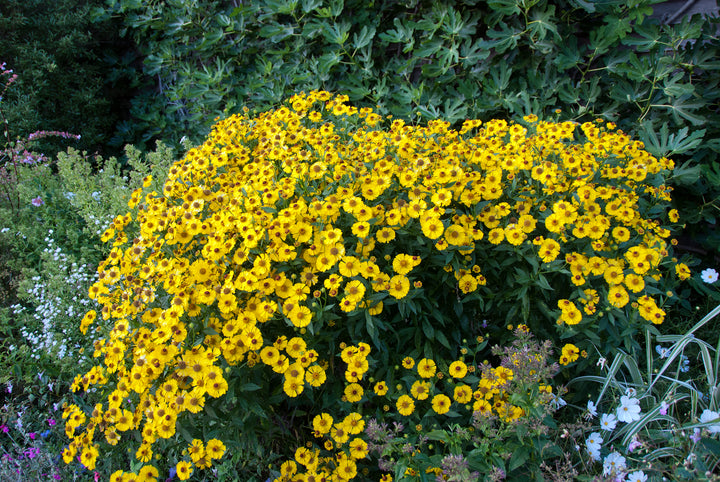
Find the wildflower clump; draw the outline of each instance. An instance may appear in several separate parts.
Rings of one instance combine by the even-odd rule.
[[[673,162],[652,157],[627,136],[604,123],[551,123],[527,115],[522,123],[466,121],[458,132],[441,120],[420,128],[380,117],[370,109],[348,106],[346,97],[314,92],[292,97],[287,106],[255,116],[237,115],[218,122],[206,142],[172,166],[161,192],[138,188],[131,197],[128,213],[116,217],[102,237],[113,245],[89,294],[103,308],[87,313],[80,328],[86,331],[102,318],[115,326],[94,346],[98,365],[75,379],[75,390],[94,388],[105,397],[87,411],[75,405],[66,406],[67,461],[79,455],[85,466],[93,467],[101,453],[99,444],[136,443],[136,459],[149,464],[156,449],[168,452],[178,476],[213,466],[223,451],[198,458],[192,444],[217,447],[232,425],[244,429],[251,410],[270,421],[268,414],[301,409],[317,438],[330,434],[323,447],[338,451],[329,465],[344,480],[354,477],[357,461],[369,453],[361,428],[370,415],[407,416],[422,408],[422,416],[442,420],[457,404],[511,423],[525,414],[497,384],[511,379],[514,368],[501,366],[474,375],[482,349],[463,353],[463,343],[520,317],[528,330],[544,335],[597,339],[604,334],[628,333],[626,329],[663,321],[663,263],[668,262],[669,232],[660,222],[670,196],[662,178]],[[295,457],[315,468],[318,457],[310,449]],[[341,422],[331,417],[328,406],[346,412]],[[533,392],[543,401],[550,388]],[[407,369],[415,370],[412,380],[402,378]],[[282,473],[289,476],[295,471],[287,464]]]

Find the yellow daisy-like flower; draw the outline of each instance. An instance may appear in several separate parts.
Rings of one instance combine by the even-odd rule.
[[[440,238],[443,234],[445,229],[442,221],[438,218],[430,217],[421,220],[421,228],[424,235],[428,238],[434,240]]]
[[[390,279],[389,283],[389,287],[388,291],[390,295],[397,299],[401,299],[405,297],[409,292],[410,284],[409,279],[403,275],[395,275]]]
[[[677,275],[680,280],[684,280],[688,279],[691,275],[691,272],[687,265],[683,263],[679,263],[675,266],[675,270]]]
[[[451,399],[443,394],[438,394],[433,397],[432,403],[432,407],[435,412],[439,414],[444,414],[448,412],[450,408],[451,404]]]
[[[458,360],[450,364],[448,371],[450,376],[454,378],[461,378],[465,377],[468,371],[467,366],[463,361]]]
[[[415,361],[413,358],[409,357],[405,357],[402,361],[402,366],[407,369],[412,369],[415,365]]]
[[[321,413],[323,414],[316,415],[313,420],[313,428],[316,432],[320,434],[324,434],[329,433],[333,425],[333,418],[330,414],[326,413]]]
[[[193,472],[193,468],[191,463],[187,461],[181,461],[176,464],[176,473],[177,477],[181,480],[187,480]]]
[[[353,403],[360,401],[362,399],[364,392],[362,386],[357,383],[348,384],[344,390],[344,394],[348,402]]]
[[[419,361],[417,366],[418,374],[423,378],[431,378],[435,375],[437,367],[435,362],[431,359],[424,358]]]
[[[579,357],[580,351],[575,345],[571,344],[565,344],[562,349],[561,364],[567,364],[576,361]]]
[[[473,391],[468,385],[460,384],[462,385],[457,385],[454,389],[453,397],[456,402],[463,404],[468,403],[472,399],[472,395]]]
[[[396,402],[396,406],[399,413],[404,416],[408,416],[414,412],[415,406],[414,400],[410,396],[406,395],[401,395]]]
[[[386,395],[388,391],[388,387],[386,382],[384,381],[380,381],[375,384],[373,389],[377,396],[382,396]]]
[[[307,327],[310,323],[312,319],[312,313],[308,307],[304,306],[296,306],[287,315],[293,325],[300,328]]]

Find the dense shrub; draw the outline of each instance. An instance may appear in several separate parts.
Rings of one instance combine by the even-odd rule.
[[[89,151],[114,152],[108,145],[115,131],[122,109],[122,97],[131,95],[129,79],[121,68],[118,51],[128,48],[118,36],[115,21],[93,22],[89,14],[90,8],[103,3],[96,0],[60,0],[52,2],[37,0],[8,0],[0,3],[0,52],[8,67],[21,74],[16,83],[3,100],[3,110],[9,123],[10,139],[24,138],[37,131],[44,130],[68,131],[83,136],[76,147]],[[50,157],[67,145],[52,138],[45,138],[37,148]],[[110,65],[104,63],[113,60],[114,72],[110,73]],[[110,79],[109,74],[121,78]],[[122,92],[116,87],[122,85]]]
[[[635,348],[634,336],[662,324],[679,280],[690,276],[687,267],[673,260],[668,220],[677,222],[665,180],[674,162],[652,156],[610,123],[545,122],[530,114],[521,123],[466,121],[459,131],[438,120],[420,128],[345,104],[347,97],[317,92],[291,97],[288,106],[256,116],[233,116],[217,124],[207,141],[171,167],[162,191],[136,189],[129,203],[132,212],[116,218],[102,237],[113,245],[89,294],[103,309],[89,311],[81,323],[82,330],[115,325],[94,348],[102,362],[75,379],[75,390],[96,389],[65,409],[66,432],[73,439],[63,456],[68,462],[77,456],[90,469],[107,459],[96,438],[134,452],[137,468],[161,452],[180,474],[211,466],[227,447],[242,446],[255,429],[267,436],[280,432],[284,444],[313,442],[296,430],[310,425],[338,457],[324,465],[349,475],[379,440],[361,431],[373,418],[380,423],[418,420],[418,444],[457,416],[460,428],[470,428],[473,411],[495,416],[500,424],[523,420],[536,428],[559,393],[548,381],[556,371],[549,348],[525,338],[492,365],[484,348],[488,334],[501,346],[511,347],[510,329],[566,344],[556,359],[564,366],[584,357],[593,342],[605,353],[624,345]],[[520,470],[532,451],[506,466],[503,458],[476,446],[500,470]],[[312,451],[296,458],[309,469],[319,457]],[[504,433],[502,428],[479,425],[485,434]],[[440,467],[440,453],[421,463]]]

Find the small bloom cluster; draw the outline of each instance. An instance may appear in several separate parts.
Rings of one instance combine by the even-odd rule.
[[[43,251],[42,256],[49,266],[57,267],[57,272],[51,280],[47,273],[30,278],[32,284],[22,296],[34,306],[31,315],[36,323],[27,323],[20,327],[20,332],[24,341],[31,349],[30,356],[38,361],[43,356],[53,356],[60,360],[70,357],[73,364],[78,363],[82,364],[88,361],[86,356],[79,353],[80,349],[71,322],[95,303],[83,295],[87,288],[98,278],[89,266],[72,261],[55,243],[51,230],[45,240],[47,244]],[[19,303],[10,307],[16,316],[27,313],[27,308]],[[11,346],[10,350],[16,350],[17,346]],[[33,329],[37,325],[40,329]]]
[[[628,424],[639,420],[642,415],[639,399],[635,397],[635,390],[628,390],[620,399],[620,403],[614,413],[602,413],[599,420],[600,432],[592,432],[585,441],[585,449],[593,461],[602,461],[603,476],[613,478],[617,480],[624,480],[640,482],[647,480],[647,475],[641,470],[632,471],[628,469],[626,457],[611,446],[611,451],[603,456],[603,450],[604,436],[610,436],[620,423]],[[594,418],[598,414],[596,404],[592,401],[588,401],[587,408],[587,418]],[[635,436],[626,448],[626,453],[631,453],[643,444]]]
[[[68,139],[80,140],[81,136],[79,135],[71,134],[67,132],[59,131],[37,131],[28,135],[27,140],[32,141],[39,140],[46,137],[54,137],[52,136]]]

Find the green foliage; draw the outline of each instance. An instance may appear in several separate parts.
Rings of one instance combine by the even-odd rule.
[[[117,50],[127,46],[117,38],[117,29],[112,21],[94,22],[88,17],[91,6],[102,4],[97,0],[61,0],[50,2],[39,0],[6,0],[0,3],[0,52],[7,67],[20,75],[15,85],[3,100],[3,110],[10,125],[10,139],[23,138],[40,129],[66,131],[83,136],[77,147],[91,151],[105,150],[113,134],[122,102],[121,96],[131,94],[127,89],[129,82],[116,64],[112,79],[107,79],[108,67],[103,61],[109,61]],[[43,152],[51,156],[66,145],[47,138],[41,146]]]

